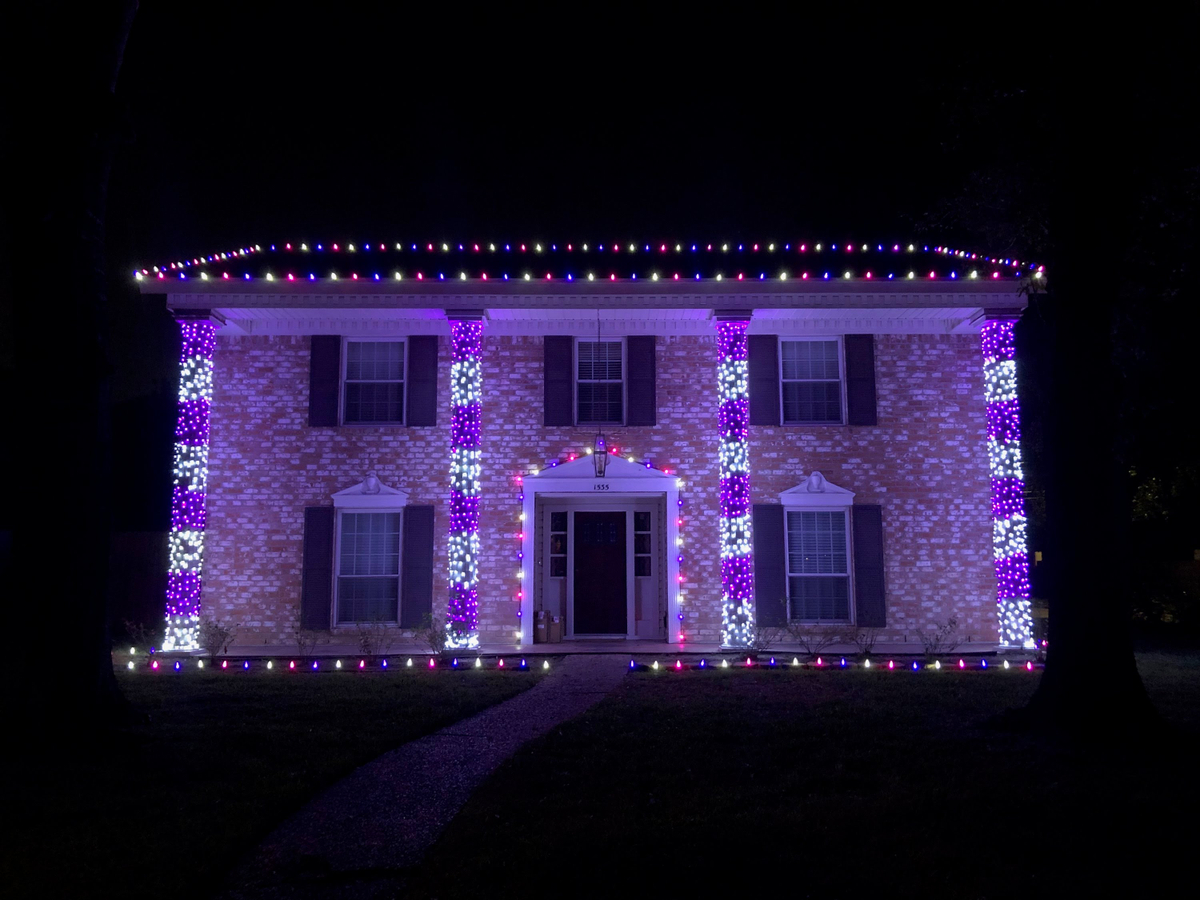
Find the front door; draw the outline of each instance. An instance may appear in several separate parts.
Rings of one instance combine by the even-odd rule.
[[[626,560],[626,511],[600,512],[579,512],[574,514],[574,613],[573,634],[578,635],[625,635],[627,631]]]

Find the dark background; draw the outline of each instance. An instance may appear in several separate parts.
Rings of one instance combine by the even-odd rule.
[[[1086,19],[1049,33],[1046,19],[1009,7],[968,19],[963,14],[887,19],[867,8],[831,21],[752,13],[708,19],[603,8],[529,15],[446,6],[443,11],[331,7],[318,16],[286,4],[144,4],[134,22],[117,90],[126,132],[111,181],[108,232],[111,283],[117,552],[129,556],[117,567],[114,618],[158,618],[157,584],[122,587],[121,577],[157,545],[121,535],[168,528],[177,337],[160,295],[139,296],[131,278],[132,268],[257,243],[292,241],[588,241],[619,240],[895,242],[926,238],[997,255],[1044,258],[1054,252],[1045,225],[1046,134],[1055,124],[1045,70],[1057,42],[1087,41]],[[1137,552],[1166,572],[1188,567],[1199,541],[1196,456],[1181,437],[1193,388],[1183,372],[1150,365],[1136,383],[1153,393],[1158,425],[1136,416],[1124,425],[1141,436],[1135,491],[1144,516]],[[1170,179],[1196,161],[1185,153],[1158,194],[1173,235],[1155,252],[1161,223],[1142,222],[1115,247],[1097,248],[1097,262],[1121,271],[1153,256],[1159,282],[1142,282],[1142,303],[1192,278],[1194,263],[1194,197]],[[1147,81],[1136,125],[1127,110],[1114,105],[1113,128],[1186,120],[1196,69],[1154,34],[1129,39],[1167,71]],[[1034,316],[1026,316],[1020,334],[1034,548],[1040,514],[1038,354],[1047,352]],[[1154,344],[1170,326],[1162,320],[1127,337],[1151,359],[1178,351]],[[1147,151],[1139,178],[1163,165],[1160,154]],[[1161,30],[1188,33],[1187,19],[1159,22]],[[1173,575],[1164,591],[1179,602]]]

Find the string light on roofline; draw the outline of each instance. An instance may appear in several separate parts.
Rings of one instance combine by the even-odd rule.
[[[395,254],[418,264],[412,267],[386,266],[394,273],[393,280],[402,280],[417,271],[417,280],[424,280],[420,265],[421,254],[436,254],[440,261],[450,254],[459,253],[467,263],[481,250],[481,244],[449,243],[364,242],[359,245],[352,241],[343,245],[339,243],[309,245],[306,241],[270,245],[265,252],[260,244],[138,269],[133,272],[136,282],[151,276],[161,280],[167,272],[187,281],[189,271],[198,270],[200,281],[227,280],[240,274],[245,282],[261,278],[266,281],[291,283],[320,280],[315,273],[287,270],[290,264],[299,260],[295,253],[370,253],[386,265],[388,254]],[[911,254],[921,252],[948,260],[965,260],[992,265],[991,280],[1029,278],[1040,283],[1045,277],[1044,267],[1014,258],[993,256],[942,246],[917,245],[910,243],[904,249]],[[680,243],[652,245],[635,242],[615,242],[610,245],[613,251],[634,258],[649,258],[653,253],[690,250],[699,261],[715,254],[754,254],[765,250],[773,253],[780,250],[780,242],[744,244]],[[853,257],[880,257],[880,264],[851,269],[851,278],[867,280],[876,276],[891,279],[904,276],[903,272],[881,272],[890,256],[901,251],[901,244],[861,244],[849,242],[841,245],[844,252]],[[519,251],[557,257],[561,254],[561,269],[544,273],[549,281],[572,281],[585,275],[569,269],[568,254],[575,245],[535,242],[531,245],[518,243]],[[531,273],[479,268],[474,265],[459,268],[459,281],[501,279],[533,280]],[[231,271],[229,266],[267,254],[274,253],[285,272],[274,271],[257,275],[249,271]],[[821,253],[826,247],[824,243],[783,242],[783,253]],[[647,273],[634,270],[608,273],[609,282],[636,280]],[[325,277],[329,282],[348,277],[358,281],[358,274],[335,270]],[[935,271],[930,276],[937,279],[957,280],[957,270]],[[780,277],[781,282],[803,276],[785,267]],[[692,280],[717,279],[717,273],[694,272]],[[363,275],[377,281],[384,280],[378,271]],[[670,282],[682,282],[679,273],[671,273]],[[505,243],[503,251],[511,253],[514,245]],[[489,242],[488,251],[495,254],[497,245]],[[590,245],[584,242],[581,247],[586,253]],[[840,245],[834,244],[829,247],[836,251]],[[446,280],[444,271],[438,280]]]

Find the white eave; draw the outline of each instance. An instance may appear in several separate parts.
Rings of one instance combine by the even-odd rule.
[[[140,286],[144,293],[165,293],[170,311],[210,310],[225,320],[224,333],[278,335],[333,333],[400,334],[448,332],[446,310],[482,311],[493,334],[594,334],[598,308],[608,333],[711,334],[714,310],[752,314],[750,332],[855,333],[957,333],[978,331],[987,310],[1020,314],[1027,301],[1019,283],[958,280],[849,281],[701,282],[577,283],[391,282],[256,282],[252,285],[191,279],[185,282],[143,281]]]

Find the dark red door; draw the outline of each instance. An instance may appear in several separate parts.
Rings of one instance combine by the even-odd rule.
[[[627,634],[626,561],[626,512],[617,512],[575,512],[574,536],[574,635]]]

